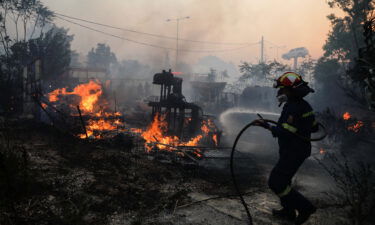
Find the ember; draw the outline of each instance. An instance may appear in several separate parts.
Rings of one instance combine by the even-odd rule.
[[[345,112],[343,115],[343,119],[345,120],[349,120],[351,118],[351,114],[349,112]]]
[[[319,152],[320,154],[324,154],[326,151],[322,148],[320,148]]]
[[[361,121],[357,121],[357,123],[348,127],[348,130],[352,131],[356,133],[359,132],[360,128],[364,126],[364,123]]]

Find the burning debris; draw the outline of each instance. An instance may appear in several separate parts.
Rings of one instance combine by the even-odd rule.
[[[146,142],[144,147],[149,151],[155,148],[161,150],[174,151],[178,152],[181,151],[182,155],[188,154],[188,150],[200,158],[202,148],[213,147],[218,147],[220,143],[220,138],[221,132],[214,123],[208,116],[204,116],[201,108],[195,104],[186,102],[185,98],[182,94],[182,78],[174,77],[172,72],[163,71],[162,73],[155,74],[153,83],[161,86],[159,101],[148,102],[152,109],[153,121],[141,135]]]
[[[51,92],[47,96],[50,104],[57,109],[66,113],[75,118],[79,117],[84,131],[80,130],[76,136],[83,139],[87,138],[100,139],[114,136],[120,133],[129,132],[141,137],[145,142],[144,147],[149,153],[153,150],[164,150],[184,155],[191,153],[198,157],[202,157],[201,150],[210,147],[219,147],[221,132],[213,121],[213,118],[203,114],[202,108],[194,104],[186,102],[181,90],[182,79],[174,77],[172,73],[163,71],[163,73],[155,74],[154,79],[154,84],[161,85],[161,94],[158,102],[148,102],[152,109],[152,116],[153,120],[145,130],[125,124],[123,114],[112,109],[110,102],[107,95],[105,85],[96,80],[91,80],[87,83],[79,84],[70,91],[66,88],[57,89]],[[48,103],[45,107],[49,107]]]
[[[359,120],[354,124],[352,124],[347,127],[347,129],[350,131],[354,131],[352,132],[358,133],[363,126],[364,126],[364,122]],[[348,112],[345,112],[342,117],[345,121],[349,121],[348,120],[352,119],[352,115]]]
[[[357,121],[357,123],[349,126],[347,129],[356,133],[358,133],[362,126],[363,128],[364,124],[362,121]]]
[[[141,134],[142,138],[146,141],[145,144],[145,148],[149,151],[153,150],[155,146],[160,150],[174,151],[178,151],[182,148],[186,150],[187,149],[183,147],[190,147],[194,149],[193,153],[197,156],[201,158],[201,152],[199,144],[201,144],[204,139],[210,138],[214,141],[216,146],[218,143],[217,134],[210,136],[210,134],[214,133],[218,130],[211,120],[203,121],[203,124],[201,128],[202,133],[195,136],[186,141],[181,140],[178,136],[174,135],[168,135],[168,124],[166,120],[166,114],[160,115],[156,114],[153,121],[148,128],[148,129]]]
[[[75,117],[80,116],[87,119],[84,125],[85,127],[85,132],[76,135],[82,139],[87,137],[100,139],[103,138],[106,133],[115,132],[113,131],[120,132],[125,131],[125,125],[122,118],[122,114],[119,112],[115,112],[110,109],[110,105],[103,94],[104,94],[103,85],[98,81],[91,80],[87,83],[81,84],[76,86],[73,91],[69,91],[65,88],[56,89],[48,94],[48,99],[55,107],[68,112],[70,115]]]
[[[186,102],[185,98],[182,93],[182,79],[173,75],[171,71],[168,72],[164,71],[154,75],[153,84],[160,85],[160,92],[159,101],[152,101],[148,103],[152,108],[152,114],[153,122],[152,124],[143,136],[148,142],[158,142],[162,143],[166,142],[169,144],[181,146],[195,146],[199,143],[214,147],[219,145],[221,132],[207,115],[203,115],[203,110],[197,105],[192,103]],[[158,137],[156,134],[149,135],[148,131],[157,130],[156,128],[160,129],[156,132],[159,136],[161,134],[163,135]]]

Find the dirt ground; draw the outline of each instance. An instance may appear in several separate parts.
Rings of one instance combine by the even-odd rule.
[[[236,197],[229,172],[229,151],[215,151],[206,153],[206,158],[196,163],[186,161],[160,160],[154,155],[146,153],[143,149],[125,142],[116,144],[104,142],[80,140],[60,132],[49,126],[31,123],[17,124],[7,131],[9,135],[4,138],[10,142],[13,150],[20,151],[27,167],[22,173],[13,174],[23,179],[9,178],[10,182],[2,193],[4,201],[0,206],[0,225],[15,224],[104,224],[113,225],[160,224],[197,225],[216,224],[246,224],[246,215],[240,202]],[[287,222],[274,219],[270,213],[271,209],[279,207],[277,199],[266,186],[267,173],[273,162],[260,161],[250,153],[243,152],[237,154],[236,165],[237,176],[254,219],[254,224],[288,224]],[[345,210],[324,199],[324,195],[308,195],[319,209],[306,225],[325,224],[346,224]],[[219,196],[227,196],[220,198],[214,198]]]

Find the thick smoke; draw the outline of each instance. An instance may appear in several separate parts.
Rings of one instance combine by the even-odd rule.
[[[308,56],[309,52],[305,47],[298,47],[300,48],[295,48],[290,50],[289,52],[282,55],[282,58],[288,60],[295,58]]]

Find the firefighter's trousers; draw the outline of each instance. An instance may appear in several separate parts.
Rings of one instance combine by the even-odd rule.
[[[289,209],[295,209],[300,212],[312,210],[314,207],[311,202],[300,193],[291,187],[292,178],[296,173],[299,168],[305,160],[310,155],[310,151],[303,153],[303,151],[298,152],[297,150],[293,152],[288,152],[280,154],[280,158],[276,165],[273,169],[270,175],[268,183],[269,186],[272,191],[279,196],[281,204],[284,208]]]

